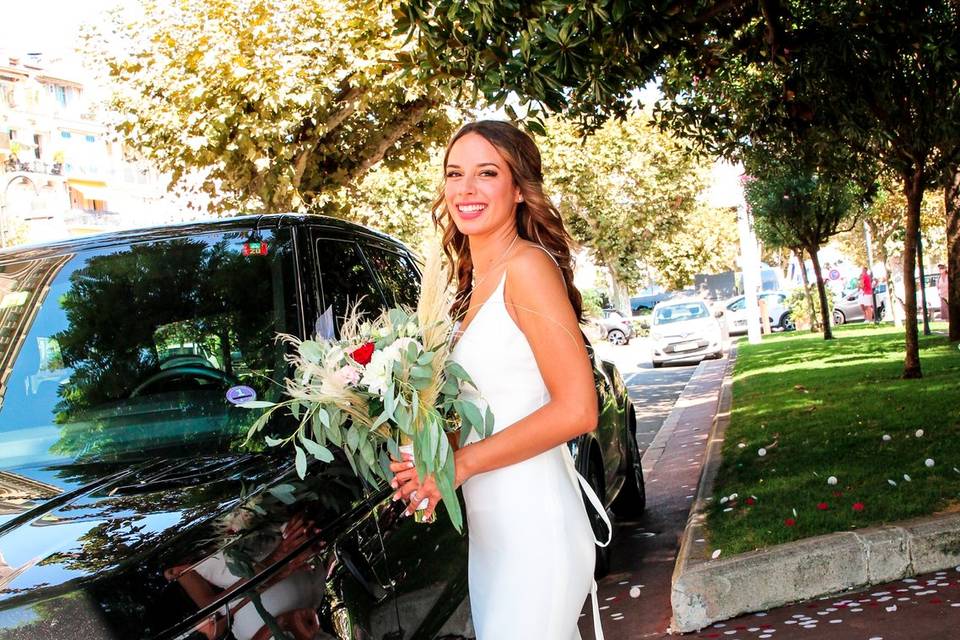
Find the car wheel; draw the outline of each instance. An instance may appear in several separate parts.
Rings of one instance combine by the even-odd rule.
[[[611,344],[619,346],[627,344],[628,340],[624,332],[618,329],[613,329],[608,332],[607,337],[608,340]]]
[[[595,568],[595,579],[604,578],[610,571],[610,546],[604,547],[595,544],[596,555]],[[596,540],[605,540],[608,535],[607,527],[601,516],[584,496],[585,503],[590,519],[591,526]],[[603,485],[601,471],[596,464],[591,462],[588,477],[588,483],[603,503]]]
[[[641,463],[641,456],[636,436],[636,423],[635,412],[631,404],[629,405],[628,414],[627,439],[627,468],[624,484],[611,506],[614,513],[618,518],[634,519],[640,517],[645,509],[645,488]]]
[[[796,330],[796,325],[792,318],[792,315],[789,313],[785,313],[781,318],[780,322],[780,326],[783,331],[792,331]]]
[[[843,312],[835,309],[833,312],[833,321],[835,325],[841,325],[845,324],[846,320],[845,316]]]

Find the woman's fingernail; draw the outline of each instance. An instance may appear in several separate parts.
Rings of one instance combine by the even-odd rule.
[[[395,489],[398,488],[398,484],[397,481],[393,480],[395,481],[391,481],[390,486]]]
[[[408,463],[407,464],[407,468],[410,469],[414,468],[414,463],[410,462]]]
[[[392,500],[395,501],[399,500],[400,498],[400,493],[396,493],[395,495],[394,493]]]

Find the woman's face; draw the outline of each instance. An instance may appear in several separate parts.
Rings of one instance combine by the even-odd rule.
[[[455,142],[449,152],[445,169],[445,201],[447,209],[459,231],[467,236],[494,232],[508,225],[515,226],[515,209],[520,197],[520,190],[514,183],[509,167],[495,147],[479,134],[469,133]]]

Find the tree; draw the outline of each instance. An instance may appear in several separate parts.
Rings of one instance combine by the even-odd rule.
[[[960,168],[952,167],[947,174],[944,191],[944,204],[946,224],[946,263],[948,271],[949,338],[951,342],[960,341]]]
[[[558,118],[548,121],[549,135],[540,141],[548,190],[555,199],[569,229],[577,240],[590,249],[598,264],[608,268],[614,283],[613,296],[620,305],[624,304],[625,291],[638,287],[643,274],[639,262],[664,265],[661,242],[682,233],[694,245],[692,226],[684,226],[701,206],[696,199],[706,183],[707,167],[691,153],[688,147],[650,125],[648,115],[636,111],[623,121],[609,121],[592,135],[580,136],[573,123]],[[708,261],[703,251],[691,250],[686,268],[690,269]]]
[[[806,163],[801,154],[772,163],[768,157],[758,166],[747,168],[752,173],[762,169],[762,173],[746,182],[745,195],[754,217],[758,236],[767,243],[805,250],[811,257],[817,282],[824,339],[832,339],[828,301],[818,253],[830,237],[838,232],[842,223],[853,218],[863,195],[862,191],[852,180],[826,172],[818,172],[817,167]]]
[[[336,201],[330,194],[345,185],[354,184],[381,160],[395,167],[422,158],[431,145],[447,139],[453,128],[438,87],[404,73],[401,61],[413,49],[395,29],[392,1],[356,0],[340,3],[317,0],[182,0],[174,3],[147,0],[138,15],[115,10],[109,23],[86,34],[86,49],[96,67],[107,71],[115,91],[110,99],[113,123],[125,143],[141,152],[182,187],[196,179],[218,211],[336,210]]]

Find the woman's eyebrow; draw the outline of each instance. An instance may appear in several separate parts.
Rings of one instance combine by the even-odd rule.
[[[493,166],[499,168],[498,164],[494,162],[485,162],[483,163],[478,163],[477,167],[478,166]],[[461,169],[460,165],[449,163],[451,164],[447,164],[447,168],[454,168]]]

